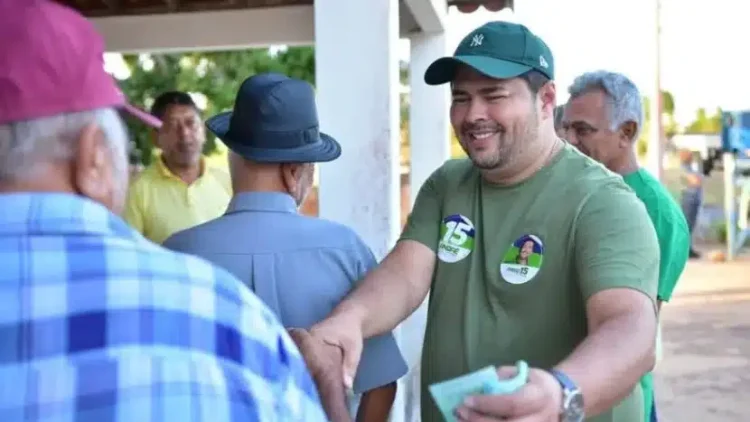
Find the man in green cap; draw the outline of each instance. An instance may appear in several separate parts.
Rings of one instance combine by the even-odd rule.
[[[460,44],[453,57],[440,58],[427,69],[424,80],[431,85],[450,83],[452,90],[451,122],[469,159],[451,160],[435,171],[421,189],[400,241],[385,259],[328,318],[311,329],[313,335],[344,350],[344,382],[349,385],[362,349],[362,339],[389,331],[411,314],[427,294],[431,292],[422,362],[422,421],[431,422],[442,419],[426,387],[493,364],[502,378],[513,374],[512,363],[525,359],[532,367],[526,385],[514,394],[469,396],[454,412],[461,421],[572,422],[638,422],[643,420],[642,393],[636,382],[653,367],[659,251],[656,235],[643,205],[619,177],[556,137],[554,126],[556,97],[553,56],[545,43],[522,25],[493,21],[471,32]]]

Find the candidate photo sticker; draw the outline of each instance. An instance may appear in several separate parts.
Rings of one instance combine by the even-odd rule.
[[[449,263],[455,263],[467,257],[473,249],[475,238],[475,229],[473,223],[467,218],[459,214],[454,214],[443,219],[440,230],[440,240],[438,246],[438,257],[441,261]]]
[[[515,240],[506,252],[500,266],[500,272],[503,279],[512,284],[522,284],[531,280],[538,272],[542,264],[544,251],[541,239],[534,235],[526,234]]]

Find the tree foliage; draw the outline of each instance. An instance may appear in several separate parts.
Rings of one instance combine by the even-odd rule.
[[[239,85],[244,79],[254,74],[266,72],[280,72],[315,84],[315,55],[312,47],[290,47],[283,49],[259,49],[216,52],[198,52],[181,54],[137,55],[122,56],[130,73],[129,77],[121,81],[121,88],[134,105],[148,109],[156,96],[165,91],[178,90],[196,94],[206,100],[198,104],[204,107],[204,118],[232,108]],[[721,114],[719,110],[710,116],[705,109],[699,109],[693,122],[685,128],[685,133],[719,133],[721,126]],[[153,156],[153,147],[148,129],[137,121],[129,119],[128,123],[136,148],[140,151],[143,163],[148,164]],[[402,94],[400,106],[402,164],[409,164],[409,94]],[[662,102],[664,130],[667,140],[680,130],[674,118],[675,98],[669,91],[662,91]],[[645,120],[638,148],[640,153],[646,152],[651,121],[648,97],[644,99]],[[454,157],[465,155],[455,136],[451,134],[451,152]],[[400,77],[402,85],[409,86],[408,63],[404,62],[400,64]],[[218,143],[209,134],[205,152],[209,154],[217,151]]]
[[[712,114],[710,116],[704,108],[699,108],[696,112],[696,116],[693,122],[690,123],[685,129],[685,133],[692,134],[718,134],[721,132],[722,122],[722,113],[720,109],[718,109]]]
[[[231,109],[239,86],[244,79],[257,73],[270,72],[279,72],[314,84],[315,66],[314,51],[312,47],[291,47],[279,50],[259,49],[236,51],[214,52],[200,52],[181,54],[137,55],[125,55],[123,58],[131,75],[121,82],[121,88],[132,103],[137,106],[148,109],[158,95],[166,91],[176,90],[199,94],[205,98],[204,118],[222,111]],[[128,120],[128,125],[136,147],[140,151],[144,164],[148,164],[153,156],[153,148],[148,129],[138,122]],[[206,145],[205,152],[209,154],[217,150],[216,140],[209,135]]]

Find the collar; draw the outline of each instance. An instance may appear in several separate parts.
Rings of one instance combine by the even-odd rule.
[[[182,179],[173,173],[166,165],[163,158],[162,153],[155,159],[155,166],[157,171],[161,176],[172,179],[177,180],[184,183]],[[200,170],[199,175],[197,180],[201,179],[205,175],[206,171],[206,167],[205,158],[201,155],[199,166],[200,164]]]
[[[244,192],[235,195],[228,206],[226,214],[251,211],[272,212],[297,213],[297,208],[296,201],[289,195],[285,193],[275,192]]]
[[[81,234],[120,237],[135,240],[141,237],[122,220],[100,204],[80,196],[64,193],[8,193],[0,195],[0,237],[6,236],[53,235],[70,235]]]

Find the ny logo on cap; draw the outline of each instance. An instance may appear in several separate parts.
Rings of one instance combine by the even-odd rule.
[[[540,66],[544,68],[548,68],[549,66],[548,62],[547,62],[543,56],[540,56],[539,58],[539,62]]]
[[[484,34],[477,34],[472,37],[472,38],[470,42],[470,47],[474,47],[481,46],[484,38]]]

